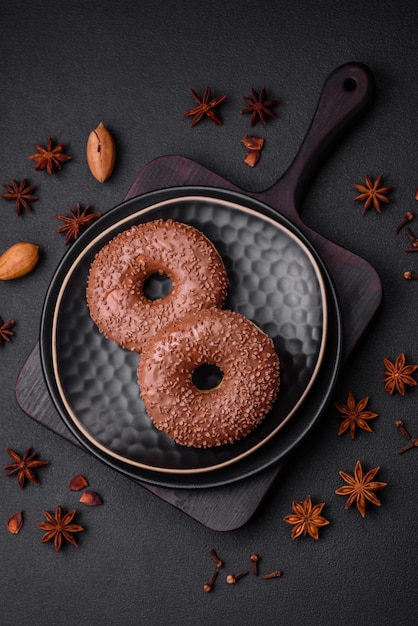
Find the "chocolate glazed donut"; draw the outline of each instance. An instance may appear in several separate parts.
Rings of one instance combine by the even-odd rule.
[[[210,241],[199,231],[192,226],[170,220],[156,220],[134,226],[119,234],[98,252],[91,265],[86,292],[90,316],[103,334],[122,346],[136,352],[140,352],[145,342],[161,328],[187,314],[211,307],[221,307],[226,297],[228,281],[223,261]],[[171,279],[172,291],[164,297],[153,300],[148,299],[143,290],[145,281],[154,274],[166,275]]]
[[[254,324],[242,315],[231,311],[211,309],[187,316],[162,329],[145,344],[137,370],[141,396],[147,411],[155,426],[163,431],[178,443],[183,445],[203,448],[231,443],[248,434],[269,412],[276,397],[279,386],[279,361],[272,340]],[[209,390],[200,389],[193,383],[193,378],[199,367],[206,364],[217,366],[221,372],[221,382]]]

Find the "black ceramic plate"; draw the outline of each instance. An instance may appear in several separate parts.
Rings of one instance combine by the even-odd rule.
[[[326,348],[329,311],[326,293],[330,286],[321,263],[307,241],[295,228],[264,205],[243,195],[201,188],[179,188],[148,194],[131,200],[110,211],[90,228],[72,247],[59,266],[47,294],[41,325],[41,358],[49,390],[64,421],[85,446],[106,462],[137,478],[161,484],[187,486],[192,482],[207,484],[239,479],[231,468],[236,464],[244,474],[249,457],[272,442],[274,451],[269,453],[270,462],[278,460],[289,444],[280,447],[283,429],[297,416],[299,423],[295,444],[303,436],[306,426],[300,416],[320,371]],[[282,384],[277,402],[262,424],[236,444],[205,450],[184,448],[154,428],[139,397],[136,376],[138,357],[103,337],[90,319],[85,300],[85,290],[89,266],[96,252],[119,232],[133,224],[162,217],[176,219],[196,226],[214,243],[224,260],[230,280],[229,298],[225,306],[241,313],[253,321],[272,337],[282,365]],[[334,336],[331,341],[332,360],[327,362],[328,380],[333,381],[339,361],[339,338]],[[333,333],[341,331],[336,317],[337,305],[333,302]],[[327,383],[319,401],[320,407],[330,391]],[[310,406],[309,424],[319,411]]]

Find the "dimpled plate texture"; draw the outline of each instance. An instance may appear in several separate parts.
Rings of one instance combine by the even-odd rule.
[[[65,419],[94,446],[123,463],[148,470],[177,473],[202,472],[213,470],[241,459],[262,445],[280,430],[295,412],[307,394],[319,369],[325,344],[326,318],[325,292],[319,268],[307,247],[283,225],[251,209],[214,198],[192,196],[171,199],[132,213],[107,226],[87,243],[69,267],[58,272],[60,284],[54,308],[52,335],[52,357],[55,380]],[[281,362],[281,384],[278,398],[271,412],[253,432],[234,444],[205,450],[181,447],[154,427],[146,412],[140,397],[136,374],[139,356],[120,347],[100,334],[88,313],[85,292],[89,267],[96,252],[119,232],[136,223],[161,218],[170,218],[190,224],[202,231],[216,247],[224,261],[230,282],[228,299],[224,306],[246,316],[272,337]]]

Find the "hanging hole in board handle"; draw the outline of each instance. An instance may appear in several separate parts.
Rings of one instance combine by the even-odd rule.
[[[343,84],[345,90],[349,92],[351,92],[355,90],[357,88],[358,84],[356,79],[352,77],[346,79],[345,80]]]

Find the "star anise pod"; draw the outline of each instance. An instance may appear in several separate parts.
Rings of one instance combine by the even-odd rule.
[[[32,209],[30,202],[36,201],[38,197],[32,193],[37,189],[37,185],[28,185],[26,177],[22,182],[12,179],[12,184],[3,184],[2,186],[6,189],[7,193],[0,194],[0,196],[8,200],[14,200],[16,213],[20,215],[23,208],[29,211]]]
[[[361,184],[353,184],[356,190],[362,192],[353,200],[364,202],[363,213],[373,205],[377,212],[380,213],[381,209],[380,203],[390,203],[390,200],[388,199],[386,194],[391,190],[391,187],[381,187],[383,175],[381,175],[373,182],[368,174],[365,177],[365,185]]]
[[[0,316],[0,347],[4,345],[6,342],[10,342],[11,338],[14,334],[12,330],[11,329],[14,325],[15,324],[14,320],[11,320],[7,322],[4,322]]]
[[[330,523],[326,518],[321,515],[322,510],[326,503],[321,503],[314,506],[312,504],[311,497],[307,496],[302,502],[292,502],[292,508],[295,514],[288,514],[282,519],[293,526],[291,536],[292,540],[300,536],[305,536],[308,534],[316,540],[319,539],[318,528],[329,524]]]
[[[353,476],[343,471],[338,472],[347,484],[337,489],[335,493],[339,495],[349,496],[344,509],[347,509],[354,503],[356,503],[358,510],[363,518],[365,516],[367,504],[370,502],[377,506],[382,506],[374,491],[382,489],[388,485],[384,482],[377,482],[373,480],[381,467],[376,467],[364,474],[360,461],[357,461]]]
[[[372,419],[378,416],[378,414],[370,411],[364,411],[369,399],[368,397],[365,397],[356,404],[352,391],[350,391],[348,396],[346,405],[338,402],[335,403],[336,408],[341,412],[343,421],[340,426],[338,433],[339,436],[349,429],[350,431],[351,438],[354,439],[357,427],[372,433],[372,430],[366,420]]]
[[[53,540],[56,552],[58,552],[61,548],[63,539],[64,539],[76,547],[77,543],[72,533],[80,532],[85,530],[83,526],[78,524],[71,524],[77,510],[73,510],[68,513],[64,514],[62,507],[58,505],[54,514],[53,514],[43,509],[43,513],[47,520],[47,522],[42,522],[37,525],[42,530],[46,531],[41,540],[42,544],[52,540]]]
[[[53,138],[49,137],[46,148],[36,143],[35,147],[38,152],[28,157],[28,158],[36,163],[35,170],[46,170],[48,174],[53,174],[54,169],[61,170],[64,163],[72,159],[71,155],[64,154],[66,143],[64,142],[57,144],[54,147]]]
[[[91,213],[91,207],[88,203],[83,210],[79,202],[74,213],[73,209],[69,209],[70,214],[66,216],[64,215],[57,215],[57,219],[65,223],[64,225],[57,229],[57,233],[66,233],[65,245],[67,245],[71,242],[76,240],[80,234],[81,231],[97,219],[102,216],[102,213],[97,212],[95,213]]]
[[[242,97],[248,106],[240,111],[241,114],[251,114],[250,125],[252,127],[260,120],[265,126],[268,121],[268,116],[272,118],[276,117],[276,114],[270,109],[279,103],[279,101],[275,99],[266,100],[266,90],[264,86],[258,94],[251,86],[251,91],[252,97]]]
[[[384,362],[386,369],[384,373],[384,384],[385,382],[384,390],[392,395],[395,389],[403,396],[405,395],[407,385],[412,386],[417,386],[417,381],[410,375],[418,369],[418,365],[405,365],[405,354],[401,353],[397,358],[394,363],[385,357]]]
[[[9,470],[6,475],[9,476],[17,474],[18,482],[19,486],[23,489],[26,479],[35,484],[38,484],[37,476],[33,470],[39,468],[48,464],[48,462],[36,459],[37,453],[32,451],[31,446],[25,450],[22,458],[18,453],[11,449],[7,449],[8,453],[14,461],[14,462],[3,467],[4,470]]]
[[[213,109],[223,102],[227,96],[225,95],[219,97],[211,100],[211,89],[207,86],[201,99],[191,87],[190,90],[191,94],[198,104],[199,105],[182,114],[185,116],[195,116],[192,122],[191,127],[195,126],[205,115],[218,126],[222,124],[221,120]]]

